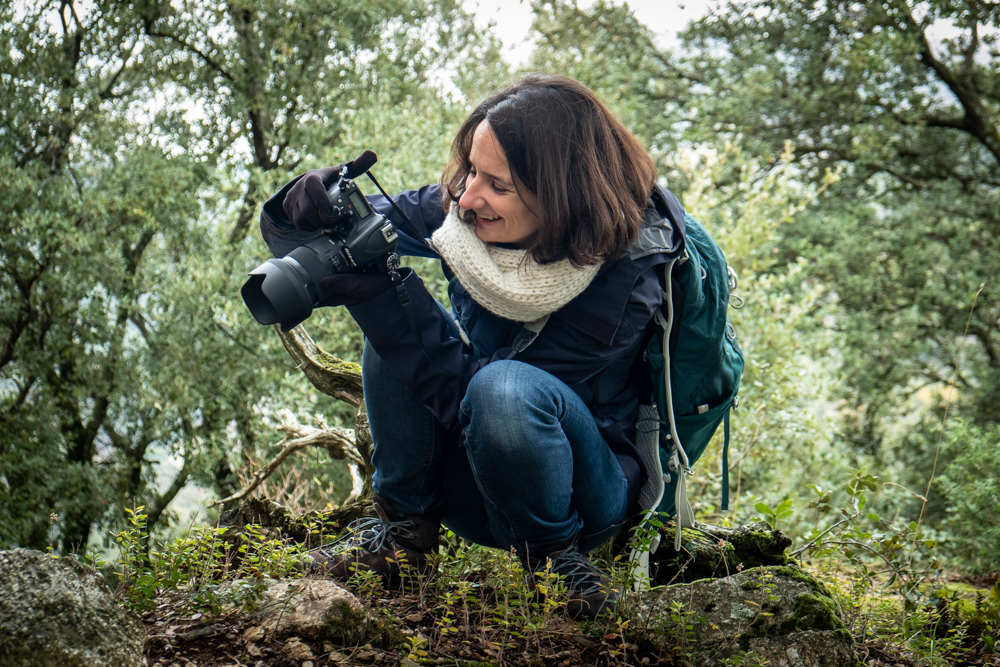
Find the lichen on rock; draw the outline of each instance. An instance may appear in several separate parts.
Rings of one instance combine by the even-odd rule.
[[[117,604],[111,591],[100,574],[69,556],[57,559],[38,551],[17,549],[10,551],[0,551],[0,667],[136,667],[141,664],[146,633],[140,621]]]
[[[824,586],[799,568],[787,565],[754,568],[725,577],[672,585],[646,593],[641,604],[641,617],[648,619],[645,638],[658,648],[667,651],[679,651],[696,655],[700,664],[712,664],[748,651],[777,665],[816,667],[847,667],[855,663],[854,643],[837,612],[836,604]]]

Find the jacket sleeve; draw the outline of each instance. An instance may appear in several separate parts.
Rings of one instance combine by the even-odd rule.
[[[398,248],[399,254],[437,258],[436,254],[423,242],[423,236],[417,229],[427,229],[428,236],[443,224],[445,217],[442,205],[442,187],[436,184],[424,186],[416,190],[407,190],[391,198],[406,218],[400,215],[385,196],[379,194],[366,196],[373,209],[388,218],[396,229],[400,239]],[[305,232],[296,229],[286,217],[283,208],[284,199],[301,175],[286,184],[264,204],[260,221],[260,226],[263,239],[276,257],[283,257],[295,248],[319,238],[322,232],[316,231]]]
[[[474,374],[487,363],[508,358],[511,347],[498,348],[489,358],[475,358],[459,339],[451,335],[446,314],[425,288],[416,274],[410,273],[403,281],[410,303],[409,307],[403,306],[395,290],[391,290],[370,301],[348,308],[374,348],[413,393],[447,429],[459,430],[459,405]],[[614,321],[613,331],[608,328],[598,331],[581,329],[579,325],[584,321],[580,316],[564,316],[561,311],[552,317],[535,342],[515,358],[549,372],[570,386],[585,382],[634,349],[651,319],[660,299],[659,283],[654,272],[650,270],[633,277],[635,287],[611,317]]]
[[[427,291],[417,274],[410,271],[402,281],[410,305],[405,306],[396,289],[391,289],[372,300],[347,307],[375,350],[404,383],[447,429],[459,430],[459,405],[474,374],[491,359],[478,359],[467,351],[462,341],[451,334],[445,311]]]

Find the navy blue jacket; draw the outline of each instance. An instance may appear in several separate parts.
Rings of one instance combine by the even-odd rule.
[[[600,432],[617,457],[629,482],[630,500],[634,501],[644,477],[635,446],[635,422],[640,395],[630,376],[637,355],[641,354],[655,313],[663,298],[657,267],[683,252],[684,212],[676,197],[659,187],[648,204],[641,234],[622,258],[603,264],[589,287],[552,315],[535,341],[515,358],[553,374],[579,395],[590,408]],[[413,330],[394,290],[348,309],[376,351],[446,428],[459,430],[459,405],[474,374],[489,362],[507,358],[523,324],[501,318],[480,306],[456,280],[451,283],[452,315],[461,322],[475,348],[474,352],[450,332],[448,318],[414,272],[403,280],[418,317],[418,331]],[[429,235],[445,222],[441,186],[431,185],[397,195],[392,200],[415,225],[401,218],[384,196],[367,196],[373,208],[390,220],[400,234],[399,254],[437,258],[417,230],[422,225]],[[317,237],[318,233],[296,231],[285,218],[281,204],[293,180],[266,203],[260,220],[264,240],[278,258]]]

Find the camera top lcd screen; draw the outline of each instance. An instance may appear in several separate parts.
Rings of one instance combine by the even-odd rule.
[[[362,219],[366,218],[372,214],[363,195],[358,191],[354,191],[348,196],[355,209]]]

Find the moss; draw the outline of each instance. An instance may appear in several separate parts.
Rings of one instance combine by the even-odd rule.
[[[758,589],[762,587],[762,583],[759,581],[751,581],[749,580],[744,582],[741,586],[742,589],[747,590],[754,590]]]
[[[797,566],[791,565],[769,567],[769,571],[776,575],[784,576],[807,586],[818,595],[832,600],[832,596],[826,587],[818,580]]]
[[[809,574],[794,566],[777,566],[766,569],[769,575],[789,578],[808,587],[810,592],[795,596],[792,616],[779,625],[765,622],[756,623],[737,639],[742,650],[748,650],[750,639],[781,636],[802,631],[833,631],[843,635],[849,641],[853,641],[838,614],[836,605],[824,586]],[[761,607],[761,611],[777,616],[781,609],[776,601],[769,601]]]
[[[672,547],[673,535],[672,530],[662,536],[662,542],[659,550],[652,556],[655,567],[654,580],[656,584],[685,583],[724,576],[734,572],[738,561],[733,545],[701,530],[683,527],[681,551],[674,551]]]
[[[779,532],[766,529],[749,529],[734,531],[728,538],[734,549],[736,558],[743,564],[744,568],[763,566],[785,565],[794,561],[784,551],[790,544],[790,540]]]
[[[345,647],[352,647],[369,643],[382,648],[393,648],[404,642],[404,636],[390,620],[373,618],[365,609],[356,609],[346,601],[341,601],[328,612],[326,622],[319,638],[334,641]]]
[[[782,635],[805,630],[819,631],[843,629],[843,624],[837,614],[832,600],[828,597],[816,595],[799,595],[795,601],[794,616],[782,624],[776,634]]]
[[[317,360],[320,366],[325,370],[336,373],[349,374],[361,376],[361,368],[359,364],[342,360],[325,352],[317,356]]]

